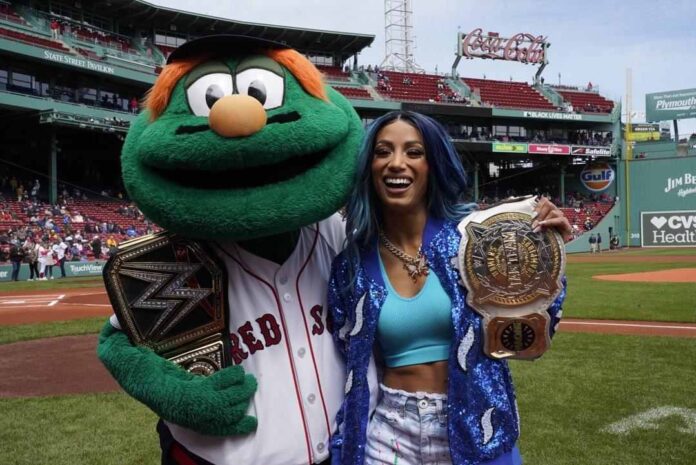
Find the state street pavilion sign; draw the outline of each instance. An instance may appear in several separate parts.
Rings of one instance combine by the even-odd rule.
[[[496,32],[489,32],[484,36],[482,28],[477,28],[467,34],[458,33],[458,41],[457,56],[468,58],[478,58],[521,62],[527,64],[546,64],[546,50],[548,43],[545,37],[540,35],[536,36],[528,33],[518,33],[509,38],[502,37]]]
[[[78,57],[55,52],[53,51],[43,49],[43,57],[48,60],[90,70],[96,71],[107,74],[115,74],[115,69],[111,66]]]
[[[650,122],[692,118],[696,118],[696,89],[683,89],[685,90],[669,91],[656,93],[646,94],[646,120]]]

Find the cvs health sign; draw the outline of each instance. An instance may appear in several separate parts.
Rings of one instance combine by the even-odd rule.
[[[641,245],[644,247],[692,247],[696,246],[696,210],[689,211],[649,212],[641,212]]]

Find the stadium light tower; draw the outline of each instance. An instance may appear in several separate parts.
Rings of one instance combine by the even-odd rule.
[[[380,66],[383,69],[395,71],[421,73],[425,71],[416,63],[413,53],[414,49],[414,42],[412,34],[413,25],[412,18],[412,0],[385,0],[385,57]]]

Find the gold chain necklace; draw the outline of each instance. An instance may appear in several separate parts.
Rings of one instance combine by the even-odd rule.
[[[396,258],[402,262],[404,268],[407,272],[415,284],[419,276],[427,276],[429,272],[429,265],[425,256],[422,251],[422,247],[419,247],[418,253],[416,257],[410,256],[393,244],[381,230],[379,233],[380,240],[387,250],[393,254]]]

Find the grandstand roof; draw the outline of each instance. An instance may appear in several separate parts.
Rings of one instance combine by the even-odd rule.
[[[149,22],[161,25],[162,29],[171,30],[171,24],[180,32],[194,36],[201,36],[222,33],[248,35],[283,43],[306,53],[329,55],[339,54],[346,58],[371,45],[374,40],[374,35],[358,34],[333,31],[306,29],[246,22],[193,13],[156,5],[142,0],[111,0],[107,2],[99,2],[99,9],[102,14],[118,18],[122,22]]]

